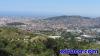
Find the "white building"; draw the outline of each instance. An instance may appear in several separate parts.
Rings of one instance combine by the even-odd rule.
[[[60,38],[62,36],[47,36],[50,38],[57,39],[55,38]]]

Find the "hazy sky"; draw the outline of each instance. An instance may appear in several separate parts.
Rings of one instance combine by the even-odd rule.
[[[7,14],[11,15],[9,14],[14,15],[19,15],[17,14],[22,15],[75,15],[90,16],[100,16],[100,0],[0,0],[0,15],[9,15]]]

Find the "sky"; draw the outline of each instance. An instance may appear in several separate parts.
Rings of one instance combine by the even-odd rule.
[[[18,16],[23,15],[36,15],[45,16],[49,16],[64,15],[79,15],[84,16],[99,17],[100,15],[100,0],[0,0],[0,15],[20,15]]]

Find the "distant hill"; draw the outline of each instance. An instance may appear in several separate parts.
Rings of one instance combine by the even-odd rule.
[[[46,20],[55,20],[66,19],[70,20],[71,19],[92,19],[88,17],[76,16],[68,16],[64,15],[62,16],[58,16],[54,17],[46,18]]]
[[[5,24],[8,25],[25,25],[25,24],[29,26],[27,27],[29,27],[36,30],[50,30],[58,28],[59,29],[63,28],[64,29],[70,28],[71,30],[71,28],[80,27],[100,27],[100,17],[94,18],[87,17],[77,16],[68,16],[64,15],[62,16],[48,17],[48,18],[36,20],[24,20],[17,22],[13,22]]]
[[[18,22],[14,22],[10,23],[5,24],[7,25],[26,25],[24,23]]]
[[[62,16],[50,17],[43,20],[45,20],[49,22],[49,24],[51,24],[52,26],[52,24],[56,26],[59,25],[60,25],[59,28],[60,26],[65,27],[71,27],[75,26],[82,27],[93,27],[99,25],[98,20],[93,18],[88,17],[76,16],[67,16],[66,15]]]

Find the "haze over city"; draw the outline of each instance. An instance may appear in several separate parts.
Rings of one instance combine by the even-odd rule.
[[[0,16],[50,16],[65,15],[79,15],[84,16],[95,17],[99,17],[100,15],[100,10],[99,12],[100,8],[99,6],[100,4],[100,0],[1,0],[0,3]]]

